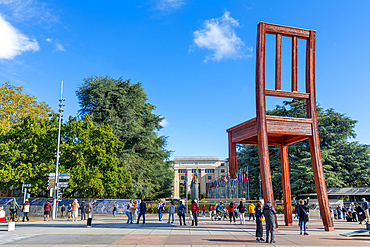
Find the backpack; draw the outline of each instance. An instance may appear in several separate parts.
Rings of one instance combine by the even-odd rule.
[[[85,207],[85,209],[86,213],[90,213],[91,212],[91,208],[90,204],[87,204]]]
[[[183,204],[179,209],[179,214],[185,215],[185,207]]]

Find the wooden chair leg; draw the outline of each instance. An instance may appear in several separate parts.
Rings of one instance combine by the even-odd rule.
[[[288,147],[287,145],[284,145],[280,146],[281,167],[282,175],[282,181],[284,205],[284,215],[285,225],[290,227],[293,223],[292,211],[291,194],[290,177],[289,168],[288,151]]]
[[[236,179],[237,161],[236,145],[237,144],[232,142],[232,134],[230,133],[228,133],[229,147],[229,169],[230,177],[234,179],[235,177]]]
[[[331,216],[331,212],[328,198],[323,169],[322,164],[318,134],[313,133],[313,136],[309,138],[311,157],[313,172],[318,201],[319,202],[320,210],[325,231],[334,231],[334,227],[333,220]]]

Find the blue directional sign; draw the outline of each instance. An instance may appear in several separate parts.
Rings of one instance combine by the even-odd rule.
[[[59,173],[59,176],[68,176],[70,174],[68,173]]]

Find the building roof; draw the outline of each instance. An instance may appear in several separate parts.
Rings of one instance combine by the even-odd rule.
[[[211,157],[204,156],[200,156],[198,157],[194,156],[191,156],[187,157],[174,157],[174,161],[217,161],[219,160],[218,157],[210,156]]]
[[[348,187],[344,188],[328,188],[327,190],[327,194],[330,195],[335,195],[339,196],[344,195],[370,195],[370,187]],[[316,193],[310,193],[306,194],[299,194],[299,196],[309,196],[316,195]]]

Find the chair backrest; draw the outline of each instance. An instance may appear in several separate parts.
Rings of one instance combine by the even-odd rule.
[[[256,58],[256,82],[257,118],[264,117],[266,113],[265,96],[272,96],[307,100],[307,117],[312,118],[316,117],[315,81],[315,43],[316,31],[290,27],[260,22],[258,25]],[[281,91],[281,58],[282,36],[292,37],[292,53],[291,84],[291,91]],[[276,35],[275,73],[275,89],[273,90],[265,88],[265,54],[266,34]],[[306,41],[306,92],[297,92],[298,52],[298,39],[305,39]]]

